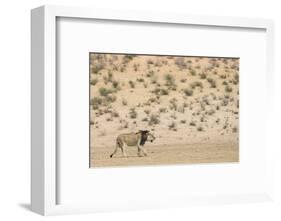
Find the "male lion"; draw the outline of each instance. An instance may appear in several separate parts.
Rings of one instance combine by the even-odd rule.
[[[126,146],[137,146],[138,150],[138,156],[142,156],[141,153],[142,152],[144,156],[147,156],[147,153],[143,147],[146,141],[154,142],[155,138],[148,130],[141,130],[135,133],[130,133],[122,134],[118,135],[117,139],[116,140],[116,146],[114,152],[110,155],[111,159],[117,152],[119,147],[121,149],[124,157],[127,157],[126,150]]]

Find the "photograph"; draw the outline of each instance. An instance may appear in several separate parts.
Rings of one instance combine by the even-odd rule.
[[[90,168],[103,167],[143,166],[166,165],[239,162],[239,57],[222,57],[175,55],[157,55],[102,53],[90,52],[89,57],[89,162]]]

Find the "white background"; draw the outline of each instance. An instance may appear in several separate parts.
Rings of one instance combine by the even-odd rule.
[[[123,9],[178,12],[196,14],[241,16],[248,17],[259,17],[274,18],[276,25],[276,39],[281,39],[281,22],[280,5],[278,8],[278,1],[269,0],[253,1],[238,0],[234,1],[219,0],[205,1],[198,0],[194,1],[179,0],[159,1],[148,0],[136,1],[106,0],[100,1],[66,0],[48,1],[28,0],[24,1],[18,0],[12,0],[1,3],[0,24],[1,29],[0,38],[0,73],[1,79],[0,94],[1,98],[0,121],[0,146],[1,150],[0,161],[0,198],[0,220],[20,219],[35,220],[47,219],[29,212],[30,178],[30,80],[30,9],[43,4],[52,4],[85,6],[89,5],[102,8]],[[86,220],[156,220],[242,220],[281,220],[281,202],[280,198],[281,176],[281,144],[276,130],[280,131],[281,115],[280,97],[281,91],[281,77],[277,73],[281,71],[281,64],[276,64],[275,90],[280,96],[275,97],[276,107],[274,111],[276,115],[276,120],[274,125],[276,132],[275,146],[280,148],[275,148],[276,163],[275,178],[276,193],[277,197],[275,203],[233,205],[206,207],[194,207],[182,209],[172,209],[166,210],[95,214],[75,216],[54,217],[50,219],[71,220],[81,219]],[[275,45],[276,52],[275,61],[280,61],[281,44],[277,41]]]
[[[265,171],[265,118],[259,118],[265,115],[266,99],[265,63],[266,55],[266,37],[265,30],[248,29],[212,28],[188,26],[156,25],[140,23],[135,24],[122,22],[105,22],[76,19],[59,19],[58,24],[59,75],[60,113],[58,119],[60,126],[60,200],[60,204],[88,204],[95,208],[107,208],[110,212],[114,208],[133,208],[137,206],[146,208],[158,201],[165,205],[182,205],[178,201],[205,196],[220,196],[250,193],[255,194],[264,193],[266,184]],[[139,54],[155,54],[234,57],[240,57],[240,128],[239,163],[188,165],[129,168],[119,168],[89,169],[88,154],[89,148],[88,107],[89,61],[89,51],[134,53]],[[255,126],[258,118],[260,127]]]

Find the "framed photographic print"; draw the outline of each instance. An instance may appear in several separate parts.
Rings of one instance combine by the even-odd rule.
[[[172,207],[188,205],[264,201],[272,199],[272,164],[270,136],[272,117],[270,113],[272,105],[273,61],[273,22],[265,19],[257,19],[131,12],[52,6],[44,6],[32,10],[32,167],[32,192],[31,196],[32,210],[43,215]]]

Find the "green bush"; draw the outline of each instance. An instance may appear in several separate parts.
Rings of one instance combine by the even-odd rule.
[[[204,73],[202,73],[199,75],[201,79],[205,79],[206,78],[206,74]]]
[[[115,80],[112,82],[112,86],[116,89],[118,89],[119,85],[119,82]]]
[[[148,124],[151,125],[149,126],[159,124],[160,122],[159,116],[155,114],[152,114],[149,119],[149,120]]]
[[[101,100],[103,99],[99,97],[95,97],[90,100],[90,105],[92,105],[92,107],[94,110],[98,109],[99,105],[102,105],[103,100]]]
[[[130,80],[129,83],[129,84],[131,88],[135,88],[135,83],[134,82]]]
[[[99,79],[92,79],[90,82],[91,86],[92,84],[93,86],[97,84],[98,80]]]
[[[232,87],[231,87],[228,85],[226,85],[225,90],[225,92],[229,93],[232,92]]]
[[[177,131],[176,124],[174,121],[172,123],[168,125],[169,129],[175,131]]]
[[[186,96],[192,96],[193,94],[193,90],[189,88],[186,88],[185,90],[184,88],[184,92]]]
[[[176,87],[175,81],[174,77],[170,74],[166,74],[165,77],[166,82],[166,86],[167,86],[171,89],[177,88]]]
[[[193,121],[191,121],[189,125],[192,126],[196,126],[196,123]]]
[[[130,118],[134,119],[137,118],[137,113],[135,109],[136,108],[131,108],[129,114]]]
[[[113,93],[113,90],[102,87],[99,89],[99,91],[100,95],[105,97],[106,96],[107,96],[112,93]]]
[[[198,81],[194,81],[196,82],[192,82],[190,85],[191,88],[193,89],[197,87],[203,88],[203,86],[202,82]]]
[[[211,88],[216,88],[216,81],[212,78],[208,78],[207,80],[210,84]]]
[[[196,75],[196,71],[192,69],[191,68],[190,73],[193,77],[194,76]]]

